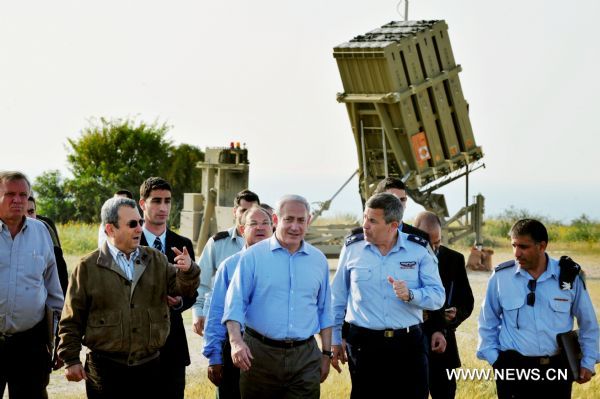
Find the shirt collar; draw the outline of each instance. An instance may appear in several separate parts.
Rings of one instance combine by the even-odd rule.
[[[243,238],[243,237],[239,235],[237,230],[237,226],[234,225],[234,226],[229,229],[228,228],[229,235],[231,240],[235,240],[237,238]]]
[[[288,249],[283,247],[277,239],[275,234],[274,234],[269,238],[269,242],[270,250],[274,251],[278,249],[282,249],[289,252]],[[299,253],[301,252],[305,254],[308,254],[308,249],[307,249],[305,240],[302,240],[302,242],[300,248],[294,253]]]
[[[405,239],[403,238],[403,234],[400,230],[400,227],[398,230],[398,235],[397,239],[395,243],[389,252],[390,253],[395,252],[400,250],[400,249],[405,247]],[[366,244],[366,246],[369,246],[373,248],[378,248],[373,244],[365,240]]]
[[[546,270],[538,277],[537,281],[542,281],[553,276],[557,279],[559,278],[560,270],[558,263],[555,259],[550,258],[547,253],[545,253],[546,263]],[[517,266],[514,272],[516,274],[520,274],[528,279],[532,276],[525,270],[524,271],[515,259],[515,263]]]
[[[21,232],[26,230],[28,226],[29,221],[27,217],[23,216],[24,220],[23,225],[20,231]],[[1,220],[0,221],[0,233],[3,232],[5,228],[8,230],[8,228],[5,222]]]
[[[145,228],[143,228],[143,232],[145,236],[147,242],[149,246],[152,246],[157,236],[158,237],[159,238],[163,247],[165,246],[166,234],[166,228],[165,230],[162,234],[158,236],[155,235],[151,232]]]
[[[121,251],[113,245],[112,245],[108,239],[106,241],[109,250],[111,254],[115,261],[116,263],[119,256],[120,255],[122,255],[127,261],[127,256]],[[139,245],[131,255],[129,259],[130,263],[131,262],[135,261],[139,255]]]

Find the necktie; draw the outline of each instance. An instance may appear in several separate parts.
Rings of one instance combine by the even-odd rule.
[[[161,241],[159,237],[156,237],[153,244],[153,247],[161,252],[163,252],[163,249]]]

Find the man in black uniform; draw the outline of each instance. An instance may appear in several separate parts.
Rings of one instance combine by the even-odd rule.
[[[139,202],[145,222],[142,235],[140,241],[140,245],[151,246],[164,253],[170,263],[174,263],[175,254],[172,248],[187,248],[190,258],[195,260],[192,242],[187,238],[183,237],[168,229],[167,224],[171,206],[171,186],[167,181],[159,177],[151,177],[144,181],[140,188],[140,198]],[[156,397],[183,399],[185,387],[185,369],[190,363],[190,359],[188,345],[182,318],[182,312],[190,308],[195,302],[195,297],[173,297],[167,296],[170,312],[170,331],[164,346],[160,351],[160,373],[162,380],[159,385],[161,390]]]
[[[446,300],[444,306],[438,311],[424,312],[424,329],[430,343],[429,368],[429,388],[432,399],[449,398],[454,398],[456,390],[456,380],[453,374],[450,379],[447,371],[461,366],[455,334],[456,328],[466,319],[470,316],[474,305],[474,299],[466,272],[464,255],[441,245],[441,222],[436,214],[429,212],[420,212],[415,219],[415,227],[428,233],[430,240],[430,244],[437,256],[439,273],[446,293]]]

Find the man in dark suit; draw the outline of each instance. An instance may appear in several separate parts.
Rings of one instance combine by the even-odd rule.
[[[424,314],[424,329],[430,341],[429,372],[429,380],[430,394],[433,399],[446,398],[454,398],[456,390],[456,381],[455,376],[449,376],[447,371],[461,366],[455,334],[456,328],[466,319],[470,316],[474,305],[474,299],[466,272],[464,255],[441,245],[441,223],[437,215],[430,212],[420,212],[415,219],[415,226],[429,234],[431,247],[437,255],[439,272],[446,294],[446,300],[444,305],[440,310]]]
[[[192,242],[187,238],[181,236],[170,230],[167,226],[171,205],[171,186],[167,181],[159,177],[149,177],[140,187],[140,204],[145,222],[140,244],[153,247],[163,252],[172,264],[176,255],[172,248],[179,248],[186,247],[192,260],[195,260]],[[183,399],[185,387],[185,369],[190,363],[189,351],[182,316],[182,312],[190,308],[195,302],[195,298],[169,297],[168,300],[170,308],[170,332],[164,347],[160,350],[161,392],[157,393],[157,397],[164,398],[174,398]]]

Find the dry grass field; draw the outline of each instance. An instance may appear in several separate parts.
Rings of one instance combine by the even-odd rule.
[[[475,353],[477,342],[477,320],[489,273],[485,272],[469,272],[469,278],[475,297],[475,308],[471,317],[461,325],[457,332],[457,337],[464,369],[489,368],[487,364],[477,359]],[[600,251],[597,244],[550,244],[550,256],[557,257],[566,253],[578,261],[587,272],[588,282],[587,286],[592,298],[596,311],[600,310]],[[208,380],[206,374],[207,363],[201,354],[203,339],[191,331],[191,312],[187,311],[184,315],[188,338],[192,355],[192,364],[187,371],[186,398],[215,398],[215,389]],[[63,376],[63,370],[58,370],[51,375],[51,382],[48,389],[50,398],[72,399],[85,397],[84,383],[68,383]],[[339,374],[333,370],[326,382],[322,384],[321,398],[337,399],[349,397],[350,389],[349,375],[346,367],[343,373]],[[457,398],[495,398],[495,388],[493,381],[458,381]],[[591,382],[584,385],[574,384],[573,397],[583,399],[600,398],[600,376],[595,376]],[[494,264],[512,258],[509,247],[496,249]],[[79,255],[67,255],[67,262],[71,267],[77,262]],[[335,268],[337,261],[333,260],[330,265]],[[600,367],[596,366],[596,373],[600,372]],[[94,232],[88,234],[93,236]]]

